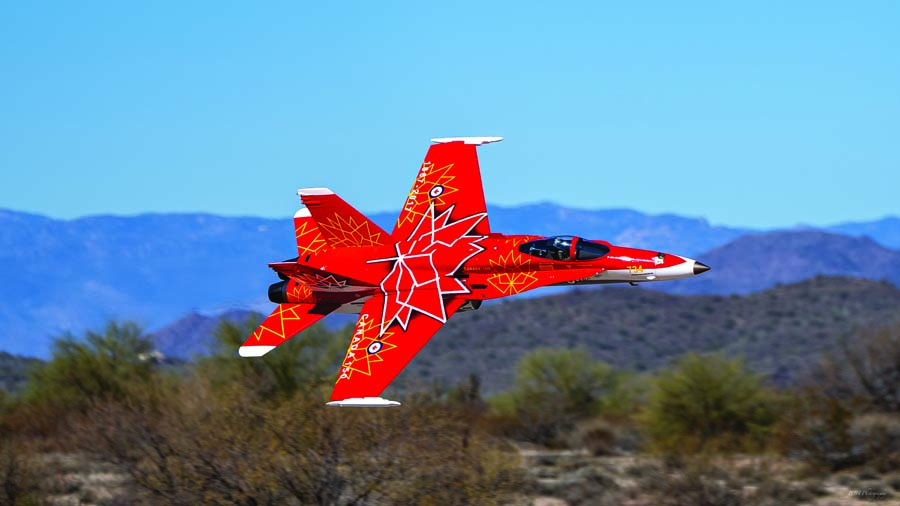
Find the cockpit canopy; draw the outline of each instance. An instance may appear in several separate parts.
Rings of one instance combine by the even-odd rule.
[[[578,261],[593,260],[607,255],[610,251],[609,247],[602,244],[583,240],[577,237],[569,236],[555,236],[522,243],[518,248],[520,252],[536,257],[554,260],[571,261]]]

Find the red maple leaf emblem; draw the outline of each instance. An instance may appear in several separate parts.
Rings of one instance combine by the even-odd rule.
[[[396,255],[392,257],[368,261],[372,263],[393,261],[393,267],[380,284],[384,299],[380,333],[383,334],[395,320],[406,331],[413,310],[445,323],[447,319],[443,296],[448,294],[471,293],[465,284],[452,276],[464,263],[485,249],[478,244],[486,236],[468,235],[480,221],[486,217],[486,213],[475,214],[451,223],[450,218],[455,205],[448,208],[436,217],[433,203],[408,238],[394,243]]]

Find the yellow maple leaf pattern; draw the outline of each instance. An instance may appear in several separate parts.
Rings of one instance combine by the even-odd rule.
[[[522,261],[522,256],[511,251],[507,255],[501,256],[496,260],[489,260],[490,268],[499,269],[508,269],[513,268],[520,269],[523,271],[511,272],[502,272],[496,273],[488,277],[487,281],[491,286],[504,295],[511,295],[520,293],[526,290],[539,281],[538,278],[530,272],[526,272],[531,270],[531,260]]]
[[[381,237],[382,233],[379,231],[372,231],[368,220],[362,220],[358,221],[352,216],[344,217],[337,213],[335,213],[330,217],[318,222],[319,228],[325,237],[325,241],[333,247],[349,247],[376,246],[381,244]]]
[[[396,332],[386,331],[379,339],[380,324],[377,319],[374,318],[358,322],[342,367],[339,381],[343,379],[350,379],[355,373],[372,376],[372,364],[384,362],[383,354],[399,347],[390,341]]]
[[[321,233],[312,220],[307,219],[302,221],[295,229],[295,233],[299,256],[304,256],[310,254],[316,254],[326,246],[326,243],[322,237]]]
[[[450,173],[454,165],[450,164],[435,170],[430,163],[426,162],[419,173],[424,172],[423,178],[416,180],[409,193],[404,207],[398,220],[397,226],[399,227],[406,223],[413,223],[425,215],[433,202],[436,209],[444,209],[450,202],[449,196],[460,190],[450,184],[456,177]],[[429,193],[437,186],[441,186],[441,193],[436,196]]]

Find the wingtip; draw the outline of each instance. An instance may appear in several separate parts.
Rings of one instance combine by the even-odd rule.
[[[301,197],[305,196],[322,195],[333,195],[334,193],[331,189],[324,187],[318,187],[316,188],[301,188],[297,190],[297,194]]]
[[[337,400],[326,403],[327,406],[336,407],[364,407],[385,408],[402,406],[400,402],[386,399],[379,397],[361,397],[359,398],[350,398],[342,400]]]
[[[255,345],[249,345],[247,346],[241,346],[239,349],[239,355],[242,357],[259,357],[264,355],[269,352],[275,348],[275,346]]]
[[[432,138],[431,141],[437,144],[455,142],[463,142],[466,144],[480,145],[502,141],[504,137],[479,136],[481,137],[456,137],[436,138]]]

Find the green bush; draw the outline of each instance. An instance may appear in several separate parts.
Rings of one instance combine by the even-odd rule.
[[[501,430],[505,435],[541,444],[566,445],[560,435],[572,429],[577,421],[598,415],[606,410],[618,409],[629,402],[624,388],[626,376],[604,363],[591,358],[589,353],[582,349],[537,349],[523,356],[516,366],[516,380],[513,388],[492,398],[490,402],[493,412],[500,421]]]
[[[730,360],[718,355],[687,354],[671,368],[661,371],[653,381],[646,408],[640,418],[645,431],[655,449],[665,452],[700,452],[708,450],[729,451],[749,451],[761,449],[766,437],[776,420],[777,402],[774,392],[763,386],[760,376],[748,370],[740,360]]]
[[[145,335],[136,324],[129,322],[121,323],[109,322],[102,335],[89,330],[82,339],[69,335],[61,336],[54,344],[51,360],[32,369],[23,398],[30,403],[62,405],[67,409],[84,410],[92,403],[101,400],[124,400],[135,387],[150,380],[154,373],[154,362],[151,352],[155,349],[152,339]]]
[[[350,340],[349,332],[345,330],[331,332],[320,324],[313,325],[302,333],[290,339],[262,357],[244,358],[238,356],[236,352],[261,322],[260,318],[253,316],[240,323],[222,321],[214,332],[215,344],[212,355],[200,361],[201,372],[212,377],[217,385],[228,385],[237,383],[266,398],[288,398],[301,391],[315,392],[315,395],[325,395],[320,389],[331,386],[335,379],[334,375]]]

